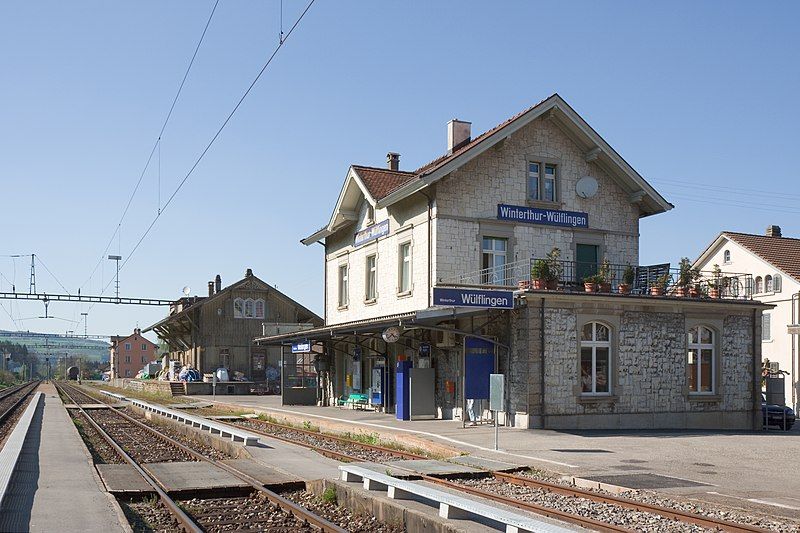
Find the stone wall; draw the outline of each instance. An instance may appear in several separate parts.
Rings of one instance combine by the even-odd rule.
[[[545,428],[717,428],[746,429],[752,427],[755,402],[753,396],[753,308],[760,304],[729,303],[724,301],[684,302],[671,299],[625,298],[607,297],[607,301],[577,294],[545,300],[544,375],[544,408],[541,403],[541,382],[540,297],[528,296],[528,307],[514,311],[511,388],[513,418],[519,426],[541,427],[541,414],[545,415]],[[610,396],[590,397],[581,394],[579,363],[579,332],[584,323],[596,320],[611,326],[612,375]],[[710,326],[716,334],[715,392],[709,395],[690,395],[687,376],[687,328],[699,324]],[[755,356],[760,360],[758,345]]]

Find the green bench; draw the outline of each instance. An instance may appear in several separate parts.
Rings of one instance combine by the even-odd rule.
[[[351,393],[348,397],[342,396],[337,402],[339,406],[349,407],[353,409],[364,409],[368,407],[369,403],[369,399],[367,394],[355,393]]]

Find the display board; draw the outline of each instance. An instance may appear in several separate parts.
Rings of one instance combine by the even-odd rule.
[[[495,370],[495,347],[493,343],[482,339],[467,337],[464,342],[464,399],[489,399],[489,386],[490,376]]]

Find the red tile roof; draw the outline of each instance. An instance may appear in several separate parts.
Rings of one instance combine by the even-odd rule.
[[[502,129],[532,110],[557,95],[555,94],[519,113],[481,134],[462,146],[450,153],[445,154],[412,172],[402,171],[394,171],[372,167],[353,165],[369,190],[374,199],[379,200],[387,196],[407,183],[432,172],[453,159],[469,150],[491,135]]]
[[[374,199],[379,200],[416,177],[416,173],[405,171],[396,171],[385,169],[357,165],[353,165],[354,168]]]
[[[800,282],[800,239],[795,238],[777,237],[724,231],[723,234],[731,240],[749,250],[761,258],[792,277]]]

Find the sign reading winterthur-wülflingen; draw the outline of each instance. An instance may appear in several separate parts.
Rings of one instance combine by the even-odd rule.
[[[558,226],[588,228],[588,213],[537,208],[522,206],[515,206],[503,204],[498,204],[497,209],[497,218],[501,220],[509,220],[535,224],[551,225]]]
[[[354,245],[357,247],[386,235],[389,233],[389,220],[385,220],[381,222],[368,227],[360,231],[355,234]]]
[[[512,309],[514,306],[513,291],[492,291],[472,289],[439,288],[434,286],[433,293],[433,305],[453,306]]]

